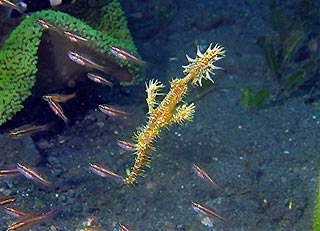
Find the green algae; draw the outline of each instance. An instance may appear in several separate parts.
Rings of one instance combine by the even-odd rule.
[[[263,89],[259,90],[255,95],[254,93],[250,87],[247,87],[242,90],[241,99],[243,103],[246,108],[255,108],[261,105],[269,99],[270,95],[270,90],[268,89]]]

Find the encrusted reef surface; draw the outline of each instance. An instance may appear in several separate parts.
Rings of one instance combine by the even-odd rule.
[[[68,50],[78,50],[93,57],[98,60],[100,64],[108,67],[108,75],[117,80],[123,85],[129,85],[138,84],[144,77],[143,71],[141,67],[117,58],[109,51],[109,46],[114,46],[129,50],[134,54],[138,54],[127,26],[126,21],[118,1],[113,1],[103,7],[106,15],[101,17],[102,24],[113,25],[108,27],[103,26],[107,32],[104,32],[94,29],[84,22],[65,13],[49,10],[34,13],[30,16],[24,19],[14,30],[4,44],[0,52],[0,125],[11,119],[16,112],[20,111],[23,107],[23,103],[32,93],[33,88],[37,82],[42,82],[33,93],[39,95],[39,91],[42,93],[51,92],[68,87],[71,81],[75,82],[79,82],[79,73],[84,73],[86,69],[77,67],[68,59],[67,54]],[[67,41],[68,39],[55,31],[47,31],[37,23],[38,18],[45,21],[64,31],[69,31],[77,34],[88,40],[88,45],[80,47]],[[51,69],[51,73],[42,69]],[[59,70],[54,72],[55,68]]]

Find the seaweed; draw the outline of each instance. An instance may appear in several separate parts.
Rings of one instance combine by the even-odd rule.
[[[286,81],[284,85],[284,89],[285,93],[289,93],[291,91],[295,89],[300,85],[301,85],[304,80],[304,74],[305,74],[303,70],[298,70],[298,71],[290,75],[286,78]]]
[[[278,73],[278,64],[277,55],[278,57],[277,51],[272,43],[272,41],[269,36],[262,36],[257,39],[257,44],[264,50],[267,64],[270,69],[272,74],[275,75]]]
[[[300,30],[293,30],[295,31],[291,31],[288,38],[284,41],[283,46],[284,51],[283,54],[283,62],[285,62],[291,58],[297,51],[301,46],[304,39],[305,39],[306,35],[304,31]]]
[[[273,29],[272,33],[256,38],[257,45],[263,50],[268,68],[268,78],[274,84],[273,91],[276,92],[274,100],[276,101],[288,98],[297,94],[299,89],[304,90],[304,94],[313,94],[313,89],[308,80],[312,79],[317,75],[318,71],[317,65],[309,65],[319,63],[319,56],[312,54],[316,52],[312,50],[312,43],[315,43],[316,35],[312,31],[312,27],[313,20],[317,17],[316,10],[312,11],[313,7],[312,2],[305,0],[299,2],[290,10],[282,6],[276,0],[272,0],[270,6],[270,22]],[[249,99],[256,96],[246,88],[242,93],[242,100],[245,106],[250,104],[253,108],[254,103],[249,104]],[[261,100],[262,104],[266,100]]]
[[[243,103],[246,108],[255,108],[261,105],[267,101],[269,99],[270,95],[270,90],[268,89],[263,89],[259,90],[255,95],[250,87],[246,87],[242,90],[241,99]]]

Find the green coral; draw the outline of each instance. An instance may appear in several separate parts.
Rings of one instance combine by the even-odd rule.
[[[0,53],[0,125],[8,120],[12,119],[12,116],[23,108],[22,102],[29,96],[31,95],[31,90],[35,83],[35,79],[37,71],[37,54],[38,48],[42,34],[42,29],[31,20],[23,20],[18,28],[14,30],[6,41]]]
[[[34,86],[37,72],[37,68],[38,58],[37,54],[39,46],[41,42],[42,33],[44,29],[36,23],[39,18],[56,26],[76,33],[92,42],[91,46],[102,55],[107,56],[110,61],[128,72],[133,79],[129,82],[122,82],[121,85],[131,85],[136,84],[142,80],[143,76],[143,68],[137,65],[126,62],[115,57],[109,50],[109,46],[118,46],[131,51],[138,56],[138,54],[132,39],[130,33],[126,27],[126,22],[122,11],[118,1],[113,1],[109,7],[115,11],[115,7],[121,9],[114,14],[104,21],[111,24],[114,23],[117,25],[109,28],[108,34],[96,30],[80,20],[64,13],[50,10],[46,11],[37,12],[22,21],[20,25],[14,30],[6,41],[0,53],[0,126],[8,120],[12,119],[13,115],[23,108],[22,104],[31,94],[31,90]],[[120,31],[114,32],[111,31],[112,29]],[[116,23],[111,21],[117,19]]]
[[[103,7],[102,8],[102,12],[104,12],[104,16],[103,16],[97,29],[100,31],[107,33],[111,36],[117,38],[121,40],[132,40],[131,35],[127,27],[127,23],[125,17],[123,17],[124,13],[119,2],[118,1],[114,1],[109,4]]]

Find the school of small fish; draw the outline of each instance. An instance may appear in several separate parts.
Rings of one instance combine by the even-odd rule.
[[[18,220],[10,225],[7,231],[19,230],[27,228],[37,224],[49,221],[59,213],[59,208],[56,208],[48,212],[40,213],[30,213],[11,207],[5,207],[5,212],[14,217],[18,218]],[[42,186],[52,188],[52,183],[47,180],[35,170],[27,166],[17,162],[16,168],[0,170],[0,178],[6,178],[17,177],[21,175],[33,181],[41,187]],[[205,216],[219,220],[225,223],[229,222],[226,219],[213,209],[207,206],[194,202],[190,202],[194,211],[202,214]],[[89,163],[89,170],[95,174],[99,175],[99,176],[122,181],[123,179],[121,176],[111,171],[100,165]],[[193,164],[192,168],[197,175],[197,176],[206,181],[216,189],[221,191],[223,189],[215,183],[209,175],[205,171],[195,164]],[[88,224],[86,224],[78,230],[89,231],[101,231],[106,230],[93,220]],[[10,204],[17,200],[12,196],[8,195],[9,196],[0,196],[0,207]],[[119,146],[125,149],[129,149],[133,148],[132,145],[124,141],[118,141]],[[132,230],[119,222],[120,231],[128,231]]]
[[[53,219],[59,212],[59,208],[46,212],[34,213],[26,212],[14,207],[5,207],[5,212],[10,215],[18,219],[9,226],[7,231],[20,230],[28,228],[40,223],[47,222]],[[109,73],[108,68],[97,63],[87,56],[71,49],[66,55],[75,63],[98,71],[87,73],[87,77],[94,82],[100,84],[105,85],[109,87],[113,87],[114,83],[104,77],[105,73]],[[54,185],[33,168],[21,163],[17,163],[15,168],[0,170],[0,178],[7,179],[22,176],[32,181],[40,187],[54,188]],[[73,99],[77,96],[77,91],[71,94],[60,94],[54,93],[46,94],[42,97],[48,104],[53,113],[68,124],[69,120],[61,104]],[[70,42],[80,46],[92,45],[92,42],[71,31],[60,28],[40,18],[36,21],[43,29],[53,31]],[[38,124],[25,124],[9,132],[10,137],[17,137],[30,136],[37,133],[49,130],[51,126],[48,124],[36,125]],[[141,65],[145,65],[145,62],[132,55],[130,52],[118,47],[114,52],[114,47],[110,47],[112,54],[121,59]],[[89,163],[89,170],[97,175],[114,179],[122,180],[122,177],[103,167],[95,164]],[[109,116],[126,116],[132,114],[106,105],[99,105],[98,108],[105,114]],[[22,15],[28,15],[24,12],[28,10],[8,0],[0,0],[0,5],[16,10]],[[105,231],[96,221],[81,227],[81,230],[91,231],[96,230]],[[13,196],[0,196],[0,206],[6,206],[16,201]],[[124,225],[119,223],[119,230],[126,231],[131,231]],[[125,147],[125,143],[121,143]]]
[[[31,213],[23,211],[19,209],[11,207],[5,207],[5,213],[18,219],[10,225],[6,231],[20,230],[28,228],[40,223],[47,222],[53,219],[60,211],[59,207],[46,212]],[[0,178],[9,178],[23,176],[32,181],[40,187],[52,188],[53,184],[50,182],[34,169],[22,163],[17,163],[15,168],[0,170]],[[49,106],[54,113],[67,124],[69,120],[66,115],[60,103],[64,103],[75,98],[77,92],[70,94],[47,94],[43,96],[43,100],[47,101]],[[37,23],[46,30],[52,30],[68,39],[71,42],[83,46],[92,42],[73,32],[59,28],[41,19],[37,19]],[[71,50],[67,54],[72,61],[80,65],[92,68],[100,72],[108,73],[107,68],[95,62],[85,55]],[[14,137],[18,137],[29,136],[39,132],[47,131],[50,127],[48,124],[41,125],[27,124],[10,131],[9,136]],[[111,46],[109,49],[112,54],[119,58],[142,66],[146,66],[146,62],[134,56],[131,52],[119,47]],[[99,176],[122,181],[123,177],[100,165],[89,163],[88,169],[93,173]],[[213,209],[207,206],[195,202],[191,202],[191,206],[194,210],[208,217],[216,219],[226,223],[227,221],[224,217],[220,215]],[[215,183],[209,175],[205,171],[195,164],[191,167],[198,177],[209,183],[212,187],[223,192],[225,190]],[[102,104],[97,106],[101,112],[109,116],[129,116],[131,113]],[[108,86],[113,88],[113,83],[97,73],[87,73],[87,77],[94,82]],[[106,231],[92,218],[88,223],[85,224],[78,230],[83,231]],[[23,14],[26,9],[7,0],[0,0],[0,5],[14,9]],[[0,206],[6,206],[17,201],[13,196],[8,195],[6,196],[0,196]],[[131,151],[135,149],[135,144],[124,141],[118,140],[117,145],[124,150]],[[118,222],[119,231],[131,231],[128,227]]]
[[[67,124],[69,120],[68,120],[63,109],[59,103],[68,101],[72,99],[76,96],[76,92],[70,95],[54,94],[43,95],[43,99],[48,102],[49,106],[56,115],[60,118]],[[92,42],[71,31],[64,30],[64,28],[59,28],[41,19],[38,19],[38,24],[46,30],[51,30],[67,38],[70,42],[75,43],[81,46],[90,44]],[[108,68],[102,65],[97,63],[90,58],[85,55],[75,51],[70,50],[67,54],[70,60],[80,65],[88,67],[94,69],[103,73],[109,73]],[[132,54],[124,49],[117,47],[110,47],[110,51],[118,58],[144,66],[145,62],[136,57]],[[105,105],[99,105],[99,109],[105,114],[111,116],[123,116],[131,114]],[[93,73],[88,73],[87,76],[89,79],[97,83],[111,87],[115,84],[106,79],[99,74]]]

